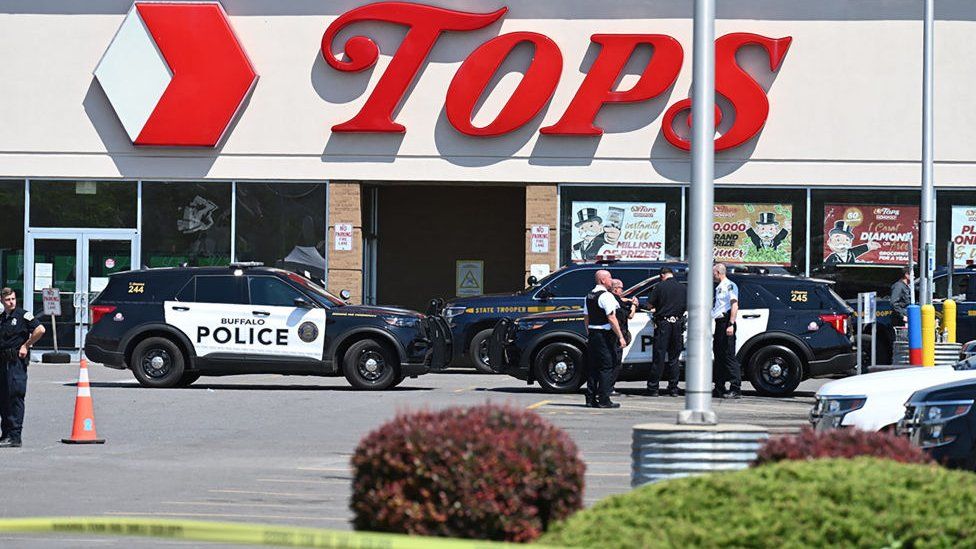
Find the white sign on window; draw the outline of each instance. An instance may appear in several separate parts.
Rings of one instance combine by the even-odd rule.
[[[36,263],[34,270],[34,291],[40,291],[53,285],[53,263]]]
[[[335,234],[335,238],[334,249],[337,251],[352,251],[353,233],[353,225],[346,223],[337,223],[334,230]]]
[[[547,225],[531,225],[531,253],[549,253],[550,245],[550,227]]]

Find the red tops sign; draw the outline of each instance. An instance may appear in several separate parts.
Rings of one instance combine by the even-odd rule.
[[[551,98],[560,79],[563,62],[561,50],[548,36],[531,32],[514,32],[492,38],[474,50],[462,64],[448,88],[445,107],[449,121],[459,132],[474,136],[499,136],[520,128],[536,116]],[[449,31],[462,32],[483,28],[504,17],[507,7],[491,13],[472,13],[403,2],[382,2],[355,8],[334,20],[322,37],[322,53],[326,62],[338,71],[359,72],[376,64],[380,48],[369,37],[353,36],[344,46],[345,59],[338,58],[332,47],[336,35],[348,25],[363,21],[393,22],[409,29],[387,68],[361,110],[349,120],[332,127],[334,132],[406,132],[406,127],[394,121],[394,112],[441,33]],[[675,82],[683,62],[683,48],[673,37],[657,34],[594,34],[590,39],[602,47],[599,54],[563,115],[555,124],[540,129],[542,134],[598,136],[604,132],[594,121],[604,104],[647,101],[661,94]],[[759,45],[768,52],[771,71],[778,69],[791,43],[791,37],[775,39],[749,33],[732,33],[716,40],[716,92],[729,100],[736,112],[732,127],[714,142],[716,150],[732,149],[757,135],[767,120],[769,105],[765,90],[736,62],[736,53],[746,45]],[[474,107],[497,70],[516,46],[526,42],[534,46],[534,56],[518,87],[493,121],[479,128],[471,122]],[[654,47],[654,56],[630,90],[614,90],[614,84],[637,47],[646,44]],[[676,147],[689,151],[691,143],[674,130],[676,115],[690,109],[690,98],[673,104],[664,115],[663,136]]]

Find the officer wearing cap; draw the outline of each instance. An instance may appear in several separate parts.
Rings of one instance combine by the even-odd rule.
[[[647,396],[658,396],[661,377],[667,362],[667,394],[671,396],[679,396],[678,384],[680,375],[679,360],[682,344],[683,320],[686,310],[686,290],[674,277],[672,269],[665,267],[660,270],[660,281],[653,289],[648,299],[647,305],[653,312],[654,329],[653,348],[653,364],[647,386]]]
[[[20,447],[27,385],[27,369],[30,348],[44,335],[45,329],[33,315],[25,310],[17,307],[16,293],[8,286],[0,290],[0,298],[3,304],[3,311],[0,315],[0,410],[2,434],[0,438],[0,447]]]

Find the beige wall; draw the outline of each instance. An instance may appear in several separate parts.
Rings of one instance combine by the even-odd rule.
[[[336,295],[342,290],[349,290],[352,295],[350,301],[354,303],[362,303],[363,267],[361,197],[361,185],[357,182],[331,182],[329,188],[328,219],[327,260],[328,270],[327,281],[328,289]],[[353,227],[353,243],[351,251],[335,251],[334,229],[337,223],[351,223]]]
[[[530,275],[531,264],[548,264],[550,271],[558,269],[558,234],[559,230],[558,207],[558,187],[554,185],[530,185],[526,187],[525,200],[526,217],[525,222],[525,279]],[[531,230],[533,225],[549,225],[549,253],[532,253],[531,248]]]

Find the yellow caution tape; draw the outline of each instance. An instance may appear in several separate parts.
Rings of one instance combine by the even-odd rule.
[[[377,533],[340,531],[324,529],[256,524],[215,522],[171,519],[148,519],[117,517],[42,517],[28,518],[0,519],[0,533],[59,533],[77,535],[82,534],[102,536],[134,536],[177,540],[215,542],[286,547],[302,547],[348,549],[444,549],[509,547],[513,544],[475,540],[465,540]]]

